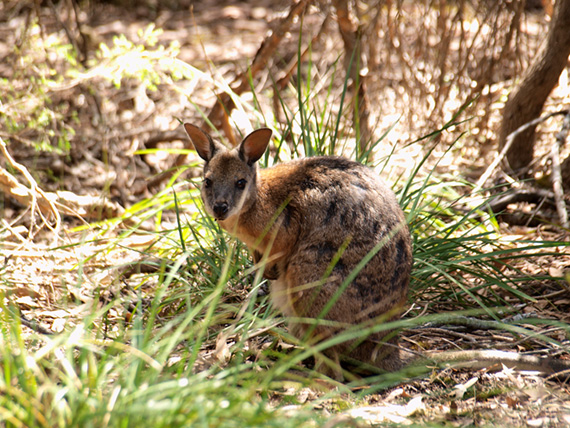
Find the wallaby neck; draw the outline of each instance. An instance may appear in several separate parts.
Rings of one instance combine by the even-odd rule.
[[[274,191],[275,187],[271,185],[271,179],[265,172],[271,170],[262,170],[256,172],[255,180],[251,184],[255,186],[254,191],[250,192],[241,212],[236,216],[219,223],[224,229],[247,245],[250,250],[263,253],[271,246],[278,250],[282,249],[282,240],[291,238],[277,233],[283,222],[283,211],[287,201]],[[273,248],[270,253],[274,253]]]

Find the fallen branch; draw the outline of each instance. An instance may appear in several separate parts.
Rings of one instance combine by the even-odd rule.
[[[35,217],[37,211],[43,223],[39,227],[40,230],[43,225],[45,225],[56,233],[61,225],[61,219],[58,210],[55,206],[53,200],[39,187],[34,179],[25,167],[14,160],[8,151],[6,143],[0,137],[0,150],[11,167],[18,171],[25,177],[29,184],[29,188],[19,183],[17,179],[7,171],[0,167],[0,190],[23,205],[30,208],[32,220],[28,235],[31,239],[33,235],[33,228]],[[50,225],[50,217],[53,217],[55,225]]]
[[[45,225],[57,234],[61,225],[61,214],[72,216],[85,220],[95,220],[111,218],[122,218],[125,213],[125,209],[117,203],[108,200],[100,196],[78,195],[68,191],[46,192],[39,188],[35,180],[24,166],[16,162],[11,156],[4,141],[0,137],[0,151],[4,156],[10,166],[20,172],[29,183],[29,187],[23,184],[4,168],[0,167],[0,191],[20,204],[30,209],[32,220],[30,224],[34,225],[36,211],[41,218],[42,224],[38,226],[38,230]],[[134,216],[121,219],[127,224],[137,224],[141,221]],[[31,226],[28,232],[28,238],[32,238],[34,230]],[[53,227],[50,221],[54,221]]]
[[[545,199],[554,199],[554,193],[551,191],[543,189],[515,188],[497,196],[488,201],[487,206],[493,213],[497,214],[501,213],[511,204],[523,202],[538,204]]]

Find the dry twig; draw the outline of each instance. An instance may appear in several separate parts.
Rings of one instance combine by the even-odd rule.
[[[543,122],[551,117],[559,115],[568,115],[569,110],[563,110],[550,113],[535,119],[521,126],[509,134],[506,140],[506,142],[501,151],[477,182],[471,193],[476,193],[480,191],[482,187],[505,156],[517,136],[529,129]]]
[[[550,155],[552,163],[552,181],[557,211],[561,225],[565,228],[569,228],[568,213],[565,205],[559,154],[559,148],[565,143],[570,127],[570,110],[564,118],[560,132],[557,133],[555,142],[552,145]]]

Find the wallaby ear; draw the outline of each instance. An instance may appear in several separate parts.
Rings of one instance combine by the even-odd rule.
[[[271,138],[272,132],[269,128],[262,128],[252,132],[248,135],[245,138],[240,145],[239,150],[239,154],[242,159],[251,165],[261,158],[267,147]]]
[[[185,123],[184,127],[195,149],[200,157],[206,161],[210,161],[214,154],[216,150],[216,146],[211,138],[208,134],[198,127],[189,123]]]

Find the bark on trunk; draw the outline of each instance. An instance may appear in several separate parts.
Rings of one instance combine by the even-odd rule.
[[[503,119],[499,135],[499,150],[504,146],[508,135],[522,125],[538,117],[548,96],[556,84],[560,75],[567,63],[570,52],[570,0],[557,0],[555,6],[550,28],[546,39],[519,85],[513,90],[504,108]],[[517,173],[523,172],[533,159],[535,128],[534,126],[517,137],[507,153],[505,167],[512,172]]]
[[[570,193],[570,156],[568,156],[561,164],[561,169],[562,183],[564,190],[566,194]]]
[[[365,76],[360,74],[361,68],[363,65],[362,46],[358,23],[351,15],[348,0],[335,0],[334,4],[336,11],[338,25],[340,34],[343,41],[345,54],[344,61],[345,70],[352,80],[350,87],[355,105],[353,119],[353,125],[355,129],[357,141],[360,153],[366,153],[370,148],[372,137],[372,132],[370,128],[370,105],[366,87]]]

